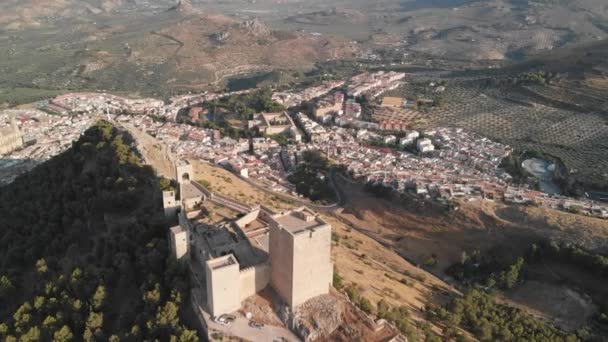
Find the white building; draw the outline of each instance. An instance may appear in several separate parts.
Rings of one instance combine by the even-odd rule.
[[[392,144],[396,142],[397,140],[396,136],[392,135],[387,135],[389,136],[385,136],[383,141],[384,141],[385,144]]]
[[[418,140],[417,145],[417,149],[422,153],[433,151],[434,151],[435,148],[430,139],[426,138]]]

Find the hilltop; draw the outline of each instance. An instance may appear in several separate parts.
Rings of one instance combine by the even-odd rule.
[[[10,336],[26,340],[111,340],[111,335],[120,338],[139,338],[167,340],[173,335],[188,341],[197,341],[196,332],[187,329],[180,317],[180,305],[188,302],[188,285],[185,271],[170,261],[164,216],[161,206],[159,183],[152,168],[141,164],[139,153],[135,150],[130,135],[106,122],[99,122],[85,132],[72,148],[37,167],[0,190],[0,213],[4,218],[3,229],[0,233],[0,320],[0,337],[10,340]]]

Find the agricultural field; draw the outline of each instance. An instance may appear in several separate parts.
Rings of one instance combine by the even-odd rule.
[[[430,126],[446,126],[461,127],[510,145],[521,151],[532,151],[561,160],[568,173],[568,178],[564,184],[568,192],[581,196],[583,190],[604,189],[608,188],[608,121],[608,116],[604,113],[596,111],[589,111],[561,108],[577,99],[575,92],[570,98],[564,97],[564,106],[549,106],[548,100],[542,103],[524,91],[520,91],[523,87],[510,89],[488,86],[487,78],[475,76],[466,77],[418,77],[414,75],[407,85],[390,93],[412,99],[426,98],[434,100],[441,104],[423,110],[423,116]],[[429,84],[445,82],[445,91],[438,93]],[[534,86],[535,91],[548,93],[554,88]]]

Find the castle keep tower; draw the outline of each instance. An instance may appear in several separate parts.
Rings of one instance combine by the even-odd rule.
[[[293,309],[313,297],[328,293],[333,279],[333,265],[330,252],[331,246],[331,226],[309,209],[303,207],[287,213],[272,216],[269,223],[270,227],[270,238],[269,249],[271,269],[270,281],[272,286],[283,300]]]

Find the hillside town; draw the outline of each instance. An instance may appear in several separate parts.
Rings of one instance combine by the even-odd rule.
[[[219,130],[178,122],[177,117],[181,110],[192,111],[193,105],[225,96],[244,94],[248,92],[191,94],[174,97],[167,103],[153,99],[128,99],[108,94],[72,93],[39,103],[39,109],[13,109],[0,113],[0,128],[14,127],[15,123],[23,134],[23,146],[5,154],[0,165],[0,182],[8,183],[18,175],[66,149],[93,122],[101,118],[127,123],[163,142],[176,157],[191,160],[202,160],[225,167],[238,175],[274,191],[298,196],[295,187],[287,178],[303,160],[304,151],[319,150],[335,164],[344,165],[349,176],[365,184],[380,185],[409,196],[448,204],[457,199],[467,201],[486,200],[553,208],[608,219],[608,206],[597,202],[544,193],[530,188],[512,186],[510,175],[499,167],[502,159],[512,154],[513,148],[459,128],[435,127],[415,130],[410,127],[416,115],[406,119],[412,110],[407,99],[381,96],[384,92],[397,87],[405,81],[406,73],[378,72],[358,75],[347,81],[331,81],[307,89],[273,94],[272,99],[288,108],[300,107],[304,102],[312,104],[309,114],[300,109],[276,113],[255,113],[245,125],[248,130],[256,130],[260,135],[239,138],[222,135]],[[363,115],[361,106],[357,100],[361,95],[378,102],[383,114],[387,108],[401,116],[398,125]],[[275,138],[276,134],[286,136],[288,140],[280,144]],[[197,120],[203,107],[196,107]]]

